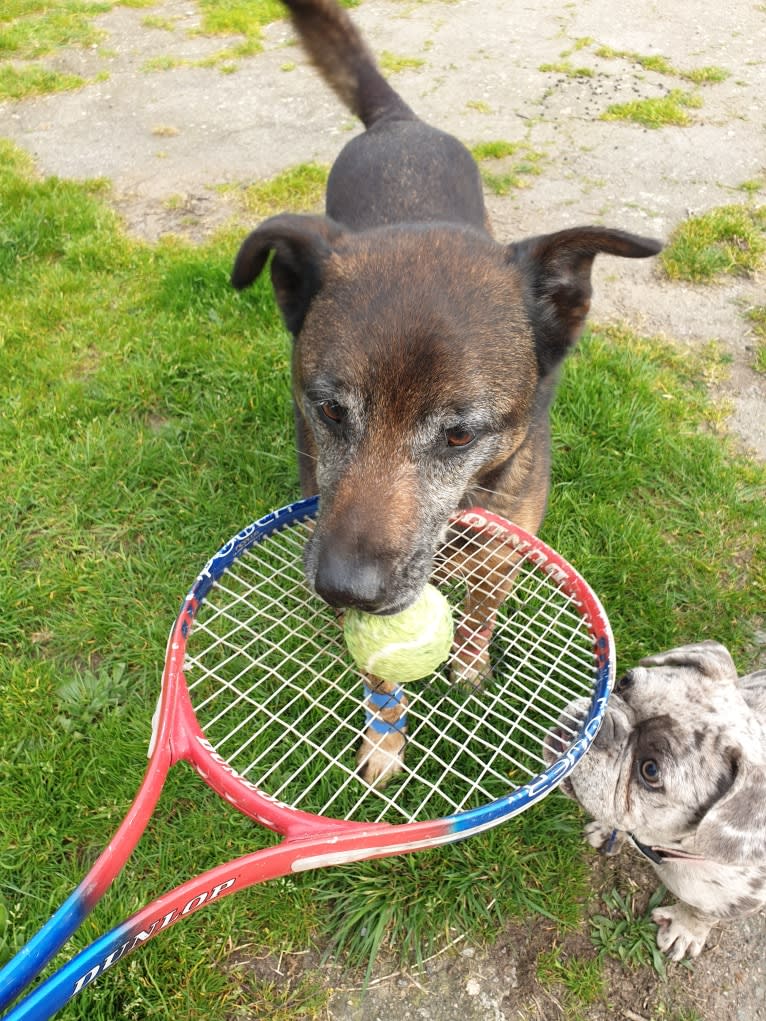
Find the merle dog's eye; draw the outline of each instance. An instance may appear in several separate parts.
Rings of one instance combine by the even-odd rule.
[[[639,764],[639,776],[643,783],[647,786],[655,789],[661,786],[662,779],[660,770],[656,760],[650,758],[641,760]]]
[[[332,424],[337,425],[342,424],[346,417],[346,409],[335,401],[324,401],[319,406],[320,415],[326,421]]]
[[[448,446],[455,448],[464,448],[472,444],[475,438],[475,434],[469,430],[462,427],[454,427],[445,431],[445,434]]]
[[[615,684],[615,692],[619,694],[623,694],[631,688],[633,679],[630,670],[617,680]]]

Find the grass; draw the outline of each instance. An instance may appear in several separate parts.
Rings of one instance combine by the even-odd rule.
[[[643,69],[667,76],[679,78],[697,85],[714,84],[726,80],[729,76],[729,72],[725,69],[715,66],[707,66],[685,69],[676,68],[665,56],[658,54],[641,54],[635,51],[625,50],[618,50],[608,46],[598,45],[595,49],[595,55],[603,59],[623,59],[636,64]]]
[[[106,203],[107,185],[37,178],[27,158],[5,143],[0,150],[0,561],[0,731],[4,736],[4,781],[0,787],[0,957],[19,946],[79,880],[120,820],[140,780],[168,629],[182,593],[209,553],[243,524],[296,496],[289,383],[290,349],[266,280],[239,296],[229,288],[228,273],[244,228],[195,248],[176,241],[151,246],[127,239]],[[622,667],[649,651],[705,635],[725,641],[744,670],[766,601],[766,472],[712,432],[703,380],[710,363],[614,326],[591,331],[568,364],[554,411],[554,485],[543,536],[584,571],[609,610]],[[381,862],[367,862],[262,884],[200,913],[119,965],[68,1008],[68,1017],[98,1021],[160,1017],[321,1017],[327,993],[317,968],[298,973],[288,992],[256,962],[313,949],[365,967],[381,950],[416,961],[456,930],[490,940],[506,919],[544,915],[555,937],[582,924],[589,877],[576,806],[558,794],[503,828],[442,850]],[[172,773],[147,836],[123,876],[72,943],[76,948],[162,890],[221,860],[270,843],[274,838],[225,807],[183,767]],[[548,969],[582,991],[595,988],[597,974],[550,959]]]
[[[389,51],[382,51],[378,58],[378,63],[382,71],[388,75],[400,73],[406,70],[417,69],[425,65],[425,60],[420,58],[406,57],[394,54]]]
[[[604,981],[598,960],[565,955],[559,946],[555,946],[550,950],[539,955],[536,967],[538,981],[545,987],[563,991],[562,1001],[568,1021],[578,1021],[583,1017],[582,1010],[601,1000],[604,994]]]
[[[713,281],[725,275],[751,275],[763,266],[766,253],[766,208],[747,203],[717,207],[699,215],[689,217],[677,227],[661,257],[662,267],[669,278],[699,283]]]
[[[322,207],[329,167],[312,163],[307,163],[294,166],[270,179],[258,182],[243,189],[237,187],[223,186],[222,190],[226,192],[234,191],[248,214],[258,218],[266,218],[287,209],[293,209],[308,212]]]
[[[16,99],[81,87],[87,80],[71,75],[59,74],[46,67],[43,61],[66,47],[94,48],[103,41],[105,33],[94,26],[94,18],[118,6],[138,8],[152,7],[154,0],[7,0],[0,13],[0,59],[7,62],[0,69],[0,99]],[[212,36],[220,35],[240,37],[237,42],[196,62],[169,55],[161,55],[145,63],[143,70],[149,72],[167,71],[182,66],[216,67],[224,73],[235,71],[241,58],[260,52],[262,31],[266,25],[285,16],[284,6],[277,0],[198,0],[201,15],[200,34]],[[174,32],[174,21],[149,14],[141,21],[145,28]],[[354,6],[353,0],[346,0],[346,6]]]
[[[692,122],[687,110],[700,107],[703,103],[697,95],[678,89],[673,89],[663,97],[630,101],[625,103],[611,104],[599,119],[609,121],[627,121],[639,124],[647,128],[656,129],[668,126],[687,126]]]
[[[746,318],[750,324],[750,327],[756,339],[756,344],[754,366],[757,371],[766,374],[766,306],[757,306],[747,310],[746,314]]]
[[[585,66],[575,66],[568,60],[564,59],[559,61],[550,63],[545,63],[539,66],[538,70],[545,73],[555,73],[574,78],[592,78],[595,72],[592,68]]]
[[[482,180],[486,189],[500,196],[508,195],[513,189],[527,187],[528,177],[540,174],[544,155],[534,149],[525,142],[512,142],[501,140],[493,140],[476,144],[471,149],[472,154],[478,163]]]

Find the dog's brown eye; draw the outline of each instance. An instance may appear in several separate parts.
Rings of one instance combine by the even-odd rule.
[[[346,409],[334,401],[325,401],[320,406],[320,412],[323,417],[330,422],[336,424],[340,424],[345,420],[346,414]]]
[[[471,444],[475,438],[475,434],[465,429],[458,427],[446,430],[446,437],[448,446],[453,447],[465,447]]]
[[[643,782],[650,787],[656,788],[661,785],[661,775],[659,767],[657,763],[654,759],[643,759],[639,765],[639,774]]]

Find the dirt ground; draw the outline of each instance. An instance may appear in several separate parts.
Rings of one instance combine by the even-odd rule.
[[[656,0],[577,0],[365,0],[354,13],[376,52],[423,61],[396,74],[395,85],[422,116],[466,141],[523,141],[540,155],[540,173],[504,197],[487,196],[497,236],[502,241],[591,221],[664,238],[686,215],[744,199],[743,182],[766,181],[766,4],[752,0],[689,0],[669,5]],[[169,231],[201,238],[232,216],[232,201],[217,184],[245,185],[305,161],[328,163],[356,126],[304,60],[285,22],[267,28],[263,53],[239,62],[233,73],[188,64],[164,71],[146,71],[147,59],[170,56],[194,63],[232,41],[193,34],[200,16],[192,0],[161,0],[151,9],[117,8],[98,19],[107,36],[99,47],[60,51],[49,64],[91,80],[79,91],[0,105],[0,132],[33,154],[42,173],[74,178],[109,177],[116,202],[130,232],[153,241]],[[630,972],[609,964],[607,1002],[574,1014],[560,994],[542,987],[533,977],[536,954],[551,945],[552,933],[544,922],[508,928],[492,947],[477,947],[460,938],[416,975],[388,974],[383,961],[364,997],[340,977],[330,1016],[335,1021],[415,1020],[552,1021],[556,1018],[731,1021],[766,1021],[766,917],[758,916],[716,933],[693,968],[671,967],[666,983],[651,971]],[[639,330],[667,336],[680,345],[720,344],[731,358],[728,379],[716,381],[714,394],[730,411],[728,426],[757,457],[766,458],[766,379],[752,370],[753,340],[743,313],[766,302],[764,279],[733,279],[709,287],[669,283],[651,262],[601,259],[596,262],[592,319],[623,319]],[[698,92],[703,106],[689,111],[691,125],[654,130],[598,118],[610,103],[665,95],[673,89]],[[634,858],[604,861],[593,856],[594,911],[600,890],[632,883],[647,898],[655,886],[652,872]],[[723,82],[701,85],[644,68],[630,54],[665,57],[679,71],[715,66],[730,72]],[[590,77],[540,68],[563,61],[593,69]],[[587,933],[575,933],[564,949],[587,945]],[[144,26],[146,14],[164,19],[165,29]],[[612,48],[609,56],[595,55],[598,46]]]

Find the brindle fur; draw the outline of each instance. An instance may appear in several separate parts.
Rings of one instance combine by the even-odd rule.
[[[469,152],[456,138],[424,123],[389,86],[348,14],[332,0],[285,0],[300,39],[324,78],[367,129],[344,146],[329,175],[325,216],[278,215],[262,223],[242,244],[231,278],[238,289],[253,283],[271,257],[270,270],[277,301],[293,340],[293,387],[301,487],[305,494],[320,493],[320,513],[304,557],[307,580],[330,605],[390,614],[404,608],[416,598],[431,573],[432,555],[455,509],[480,504],[535,532],[543,519],[549,484],[550,452],[549,416],[559,365],[579,336],[590,304],[592,260],[599,252],[638,259],[658,253],[659,242],[603,227],[579,227],[510,244],[499,243],[491,236],[478,169]],[[479,613],[469,607],[469,625],[480,626],[497,608],[484,606]],[[393,755],[399,756],[404,738],[395,733]],[[478,672],[468,663],[464,672],[470,681]]]

